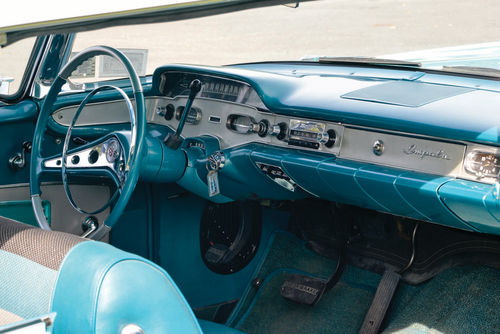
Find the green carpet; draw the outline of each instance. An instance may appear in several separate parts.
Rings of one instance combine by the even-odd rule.
[[[370,305],[380,279],[380,275],[348,265],[339,283],[321,299],[315,307],[294,303],[282,298],[280,294],[280,288],[288,274],[296,272],[306,272],[318,277],[327,278],[334,270],[336,262],[318,255],[306,248],[303,242],[286,233],[278,233],[271,245],[267,258],[261,266],[256,277],[266,278],[259,289],[249,288],[231,319],[232,325],[246,333],[357,333]],[[463,266],[446,270],[428,282],[415,286],[401,283],[398,289],[384,324],[383,334],[396,333],[406,334],[471,333],[500,333],[500,271],[488,267],[472,266]]]
[[[340,282],[320,300],[318,304],[313,307],[299,304],[283,299],[280,294],[280,287],[290,272],[305,272],[318,277],[327,278],[335,270],[336,261],[321,256],[307,249],[303,242],[287,234],[281,233],[276,235],[268,256],[260,269],[258,277],[266,277],[265,281],[249,303],[248,299],[241,308],[246,311],[240,317],[236,327],[246,333],[326,333],[330,332],[349,333],[357,333],[371,302],[380,278],[379,275],[350,266],[347,267]]]
[[[391,308],[389,324],[383,333],[402,333],[406,334],[415,333],[466,333],[470,334],[479,333],[500,333],[500,271],[486,267],[463,266],[446,270],[428,282],[417,286],[401,285],[397,292],[396,299]]]
[[[280,288],[289,273],[281,271],[275,272],[258,293],[256,301],[252,306],[249,313],[243,319],[239,329],[246,333],[357,333],[373,298],[379,278],[376,274],[369,273],[352,267],[348,267],[342,280],[313,307],[296,303],[286,300],[280,296]],[[361,284],[363,277],[373,281],[374,285]],[[376,277],[366,277],[372,275]]]

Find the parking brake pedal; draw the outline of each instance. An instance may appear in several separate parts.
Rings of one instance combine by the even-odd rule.
[[[334,286],[340,279],[345,267],[344,253],[343,249],[339,251],[338,261],[334,274],[327,280],[325,280],[301,274],[291,274],[281,287],[281,294],[283,298],[299,303],[313,306],[318,303],[322,296]]]

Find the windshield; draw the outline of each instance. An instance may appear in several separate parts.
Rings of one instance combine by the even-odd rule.
[[[211,65],[222,65],[249,62],[295,60],[317,60],[322,57],[376,57],[420,62],[425,67],[436,68],[466,66],[500,68],[500,7],[495,0],[442,1],[428,0],[325,0],[300,3],[296,10],[285,6],[266,7],[201,18],[165,23],[116,27],[80,33],[75,38],[73,52],[78,52],[88,46],[99,44],[108,45],[128,51],[141,75],[151,74],[156,67],[169,63],[185,63]],[[103,73],[103,77],[113,77],[115,73]]]

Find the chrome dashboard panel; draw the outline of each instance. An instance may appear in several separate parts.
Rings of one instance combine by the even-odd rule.
[[[198,98],[193,102],[193,107],[201,111],[201,121],[196,124],[192,124],[186,123],[183,132],[183,137],[194,137],[202,135],[209,135],[217,137],[220,143],[221,149],[238,146],[251,142],[268,144],[276,146],[296,148],[289,146],[286,140],[280,140],[273,136],[268,135],[263,138],[256,133],[250,133],[242,134],[229,129],[226,125],[226,121],[230,115],[242,115],[251,117],[257,122],[262,120],[266,120],[272,125],[284,122],[288,125],[291,119],[298,119],[295,117],[289,117],[261,111],[254,107],[225,101],[203,98]],[[168,126],[175,130],[179,121],[174,116],[171,120],[167,120],[156,111],[161,110],[169,104],[173,104],[176,109],[185,105],[187,98],[183,96],[173,98],[157,97],[154,99],[148,99],[148,122],[156,124]],[[300,148],[306,150],[337,155],[339,153],[344,127],[338,123],[328,122],[323,122],[327,129],[334,130],[338,139],[331,148],[322,145],[317,149]]]
[[[117,101],[110,101],[93,103],[89,103],[82,112],[79,117],[76,126],[91,126],[99,124],[109,124],[124,123],[131,122],[126,104],[122,99]],[[64,107],[55,111],[52,115],[53,120],[59,124],[68,127],[71,123],[78,108],[77,104],[76,106],[72,106]],[[132,104],[135,106],[134,100],[131,99]]]
[[[194,123],[186,123],[182,137],[196,137],[202,135],[209,135],[217,138],[222,149],[240,146],[251,142],[328,154],[347,160],[436,175],[446,176],[492,184],[496,182],[496,178],[488,177],[481,178],[466,171],[464,167],[464,158],[469,152],[476,151],[490,152],[494,154],[500,154],[500,149],[492,146],[463,142],[452,142],[438,138],[419,136],[411,134],[382,131],[378,129],[354,127],[350,125],[318,120],[304,119],[267,112],[249,105],[209,98],[199,97],[193,102],[193,107],[199,111],[201,118]],[[319,122],[325,125],[325,129],[335,131],[336,140],[333,146],[329,148],[322,144],[317,148],[297,147],[288,144],[289,134],[282,140],[270,135],[262,137],[255,133],[238,133],[228,128],[226,123],[230,115],[244,115],[258,122],[266,119],[272,126],[283,122],[290,126],[292,120],[302,120],[310,122]],[[98,124],[112,124],[129,122],[127,110],[124,101],[110,101],[89,104],[82,114],[78,123],[79,126],[90,126]],[[155,96],[146,98],[147,118],[149,123],[166,126],[173,130],[177,129],[178,121],[175,116],[168,120],[162,114],[170,103],[176,111],[185,105],[187,98],[183,96],[172,97]],[[76,105],[55,110],[52,117],[59,125],[68,126],[77,109]],[[374,145],[377,141],[383,144],[383,153],[374,154]]]
[[[432,174],[451,176],[459,176],[461,172],[465,149],[466,146],[462,144],[443,142],[426,139],[412,137],[350,128],[345,128],[343,141],[339,157],[344,159],[381,165]],[[374,148],[375,142],[382,146],[382,152],[378,153]]]

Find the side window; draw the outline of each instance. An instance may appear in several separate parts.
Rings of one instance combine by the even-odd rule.
[[[21,40],[5,47],[0,48],[0,95],[7,96],[11,96],[15,95],[19,92],[34,45],[36,38],[33,37]]]

